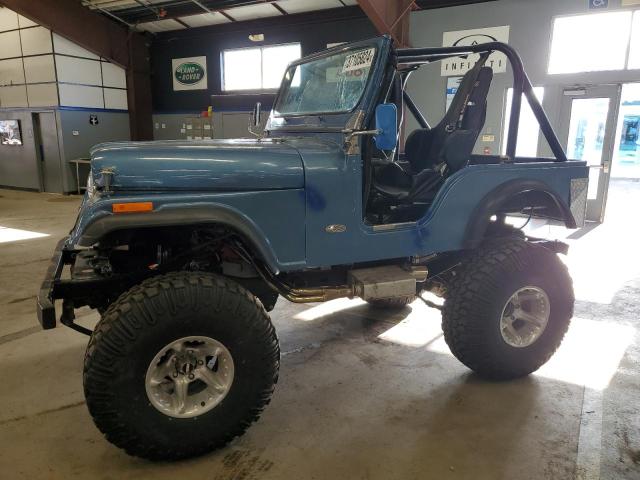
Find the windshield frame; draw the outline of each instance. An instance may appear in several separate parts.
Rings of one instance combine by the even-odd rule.
[[[272,107],[271,116],[275,118],[307,117],[311,116],[314,117],[332,115],[342,115],[349,114],[357,110],[362,102],[365,95],[370,86],[377,67],[379,63],[382,49],[379,44],[369,42],[365,43],[361,42],[338,46],[300,59],[290,63],[285,72],[279,89]],[[306,112],[294,113],[280,113],[276,109],[280,101],[285,90],[285,86],[289,86],[293,80],[294,76],[292,75],[290,80],[286,80],[286,75],[292,68],[336,55],[346,53],[351,51],[364,50],[368,48],[375,48],[374,58],[370,67],[367,80],[362,89],[361,95],[350,110]]]

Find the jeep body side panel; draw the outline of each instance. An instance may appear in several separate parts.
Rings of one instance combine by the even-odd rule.
[[[327,257],[327,252],[345,252],[348,256],[357,246],[360,226],[362,222],[362,177],[360,173],[361,156],[347,156],[341,146],[342,134],[335,134],[333,141],[331,134],[324,134],[321,140],[311,136],[295,138],[288,137],[287,141],[297,148],[303,160],[305,171],[306,225],[306,251],[307,263],[311,266],[328,265],[323,263]]]
[[[571,205],[580,199],[572,197],[572,179],[583,179],[589,175],[585,162],[543,163],[485,165],[474,165],[463,169],[448,178],[423,218],[414,223],[376,226],[365,225],[362,220],[362,202],[360,198],[352,198],[353,191],[343,192],[339,186],[334,187],[327,181],[314,183],[314,196],[324,200],[321,204],[322,221],[307,227],[307,238],[321,238],[324,242],[307,242],[307,267],[315,267],[383,260],[466,249],[469,226],[477,222],[476,209],[479,205],[486,205],[496,192],[502,192],[506,186],[514,193],[533,190],[545,192],[558,203],[560,211],[565,214],[565,223],[570,227],[576,223],[571,212]],[[351,176],[350,183],[361,187],[361,165],[356,157],[346,157],[345,173]],[[328,234],[324,229],[324,222],[331,224],[338,221],[346,221],[346,232]],[[349,207],[353,218],[344,220],[345,206]],[[489,222],[488,213],[480,221]]]

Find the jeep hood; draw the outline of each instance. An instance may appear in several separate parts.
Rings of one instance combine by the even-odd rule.
[[[108,183],[111,190],[144,191],[158,190],[223,191],[294,189],[304,187],[304,175],[301,157],[296,149],[284,143],[270,140],[213,140],[196,142],[176,141],[131,142],[106,143],[95,146],[91,152],[93,181],[95,185],[103,187]]]

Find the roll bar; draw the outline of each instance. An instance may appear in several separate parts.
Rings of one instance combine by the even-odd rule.
[[[491,42],[477,45],[429,48],[404,48],[396,49],[397,64],[412,64],[416,65],[429,63],[449,58],[481,53],[498,51],[505,54],[511,64],[513,72],[513,95],[507,142],[506,154],[511,160],[515,158],[519,127],[522,98],[524,94],[555,157],[556,161],[561,162],[567,161],[567,156],[543,108],[535,95],[532,85],[524,68],[523,63],[518,53],[510,46],[501,42]]]

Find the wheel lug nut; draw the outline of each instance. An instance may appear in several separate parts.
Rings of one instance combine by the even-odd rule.
[[[176,372],[174,372],[173,375],[174,378],[177,378],[178,377],[178,373]]]
[[[191,381],[192,380],[195,378],[194,375],[195,374],[189,374],[188,377]]]
[[[203,360],[198,360],[198,365],[202,365],[204,364]]]

